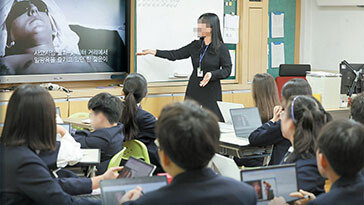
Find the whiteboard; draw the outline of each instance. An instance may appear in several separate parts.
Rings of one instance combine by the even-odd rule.
[[[136,0],[136,51],[140,52],[144,49],[172,50],[180,48],[188,44],[194,40],[198,39],[196,30],[198,17],[204,13],[210,12],[218,15],[220,19],[221,29],[223,28],[224,0]],[[136,71],[145,76],[148,82],[152,82],[175,81],[179,79],[172,78],[174,73],[191,75],[193,69],[191,59],[187,59],[175,61],[171,61],[148,55],[149,56],[137,56],[136,65]]]

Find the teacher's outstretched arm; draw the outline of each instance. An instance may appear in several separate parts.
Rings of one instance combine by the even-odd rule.
[[[150,49],[142,50],[142,52],[135,54],[139,56],[148,55],[153,55],[157,57],[164,58],[172,61],[184,59],[188,58],[191,56],[190,52],[192,44],[192,43],[189,44],[179,49],[173,50],[152,50]]]

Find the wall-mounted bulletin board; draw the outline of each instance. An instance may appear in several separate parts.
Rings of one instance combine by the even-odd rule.
[[[285,64],[291,64],[295,63],[295,46],[296,34],[296,3],[299,1],[293,0],[269,0],[269,27],[268,50],[268,72],[275,77],[279,76],[279,67],[272,67],[272,43],[278,45],[282,43],[284,44],[284,58]],[[272,38],[272,26],[273,28],[272,19],[272,13],[278,14],[284,14],[284,36],[277,38]]]

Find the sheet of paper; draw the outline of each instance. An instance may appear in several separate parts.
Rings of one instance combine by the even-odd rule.
[[[283,38],[284,36],[284,16],[285,16],[283,12],[272,12],[271,15],[271,37],[274,38]]]
[[[223,39],[224,39],[224,43],[231,44],[238,44],[239,42],[239,29],[237,28],[226,28],[225,26],[224,30],[224,34]]]
[[[281,64],[285,64],[285,59],[284,42],[279,41],[281,42],[272,42],[271,45],[271,67],[274,68],[278,68]]]
[[[238,44],[239,42],[239,25],[240,17],[235,15],[226,14],[224,20],[224,42],[230,44]]]
[[[236,15],[234,15],[226,14],[224,20],[224,27],[227,28],[234,28],[238,29],[239,27],[239,23],[240,17]]]
[[[232,70],[230,76],[235,76],[236,74],[236,66],[235,68],[236,64],[236,51],[234,50],[229,50],[230,56],[231,56],[232,66]]]

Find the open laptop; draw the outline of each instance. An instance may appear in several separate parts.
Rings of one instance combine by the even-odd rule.
[[[262,125],[261,118],[257,107],[254,107],[250,108],[246,108],[230,109],[231,118],[232,120],[235,133],[236,136],[239,137],[248,138],[251,133],[256,129]]]
[[[134,189],[138,186],[142,187],[143,193],[147,193],[158,189],[162,187],[167,185],[167,178],[164,176],[155,176],[151,177],[145,177],[129,178],[125,178],[110,180],[104,180],[100,182],[101,193],[102,197],[102,204],[105,205],[119,204],[120,199],[129,191]]]
[[[72,133],[71,132],[72,127],[70,123],[59,123],[57,124],[63,127],[67,130],[68,133]],[[58,141],[60,141],[60,136],[58,133],[56,139]]]
[[[218,106],[222,115],[224,119],[225,123],[230,124],[232,124],[232,121],[230,113],[230,109],[240,108],[244,108],[244,106],[243,104],[231,103],[219,101],[217,101]]]
[[[283,197],[286,202],[292,202],[298,199],[289,196],[290,193],[298,191],[297,178],[297,172],[295,164],[288,164],[286,165],[270,166],[244,170],[241,171],[241,180],[244,182],[253,186],[257,194],[258,205],[263,205],[267,204],[275,197]]]
[[[233,159],[223,156],[219,154],[215,154],[215,155],[211,160],[208,166],[209,167],[213,169],[216,173],[226,177],[229,177],[237,180],[240,181],[240,170]]]

